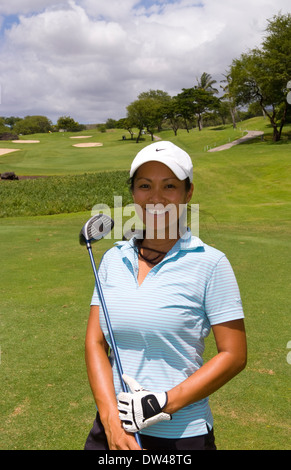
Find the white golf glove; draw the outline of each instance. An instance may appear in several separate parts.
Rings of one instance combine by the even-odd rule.
[[[122,422],[123,428],[128,432],[134,433],[149,426],[164,420],[171,420],[172,418],[170,414],[162,412],[162,408],[167,404],[167,392],[156,393],[146,390],[134,379],[124,374],[123,375],[124,382],[129,386],[132,393],[121,392],[117,397],[118,401],[119,417]]]

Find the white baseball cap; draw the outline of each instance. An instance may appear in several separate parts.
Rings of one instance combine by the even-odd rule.
[[[130,177],[132,177],[138,168],[143,164],[150,161],[155,161],[160,162],[168,166],[179,180],[185,180],[188,176],[191,183],[193,180],[193,165],[190,156],[183,150],[171,142],[167,141],[160,141],[149,145],[140,151],[133,160],[130,171]]]

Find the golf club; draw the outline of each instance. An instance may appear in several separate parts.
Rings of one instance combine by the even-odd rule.
[[[112,229],[114,225],[114,221],[108,216],[104,214],[97,214],[90,218],[83,227],[79,235],[79,241],[81,245],[86,245],[90,258],[96,282],[96,287],[102,307],[110,338],[117,366],[118,372],[124,393],[129,391],[123,379],[123,370],[113,332],[110,319],[106,305],[94,258],[91,245],[92,243],[96,242],[106,236]],[[135,433],[135,437],[138,444],[142,449],[142,445],[138,433]]]

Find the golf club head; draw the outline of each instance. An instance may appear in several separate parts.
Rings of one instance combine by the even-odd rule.
[[[93,243],[101,239],[107,235],[112,229],[114,225],[114,221],[108,216],[104,214],[97,214],[90,218],[83,227],[79,235],[79,241],[81,245],[85,245],[88,243]]]

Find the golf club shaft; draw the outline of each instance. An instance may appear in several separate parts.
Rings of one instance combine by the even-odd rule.
[[[97,290],[99,295],[101,304],[104,314],[111,342],[112,347],[114,354],[117,366],[118,371],[122,386],[124,392],[128,392],[128,389],[124,381],[122,376],[123,374],[123,370],[120,359],[116,343],[111,325],[111,323],[105,301],[102,289],[92,251],[91,244],[87,241],[87,247],[89,255],[95,278]],[[137,442],[142,450],[142,446],[139,434],[135,432],[135,437]]]

